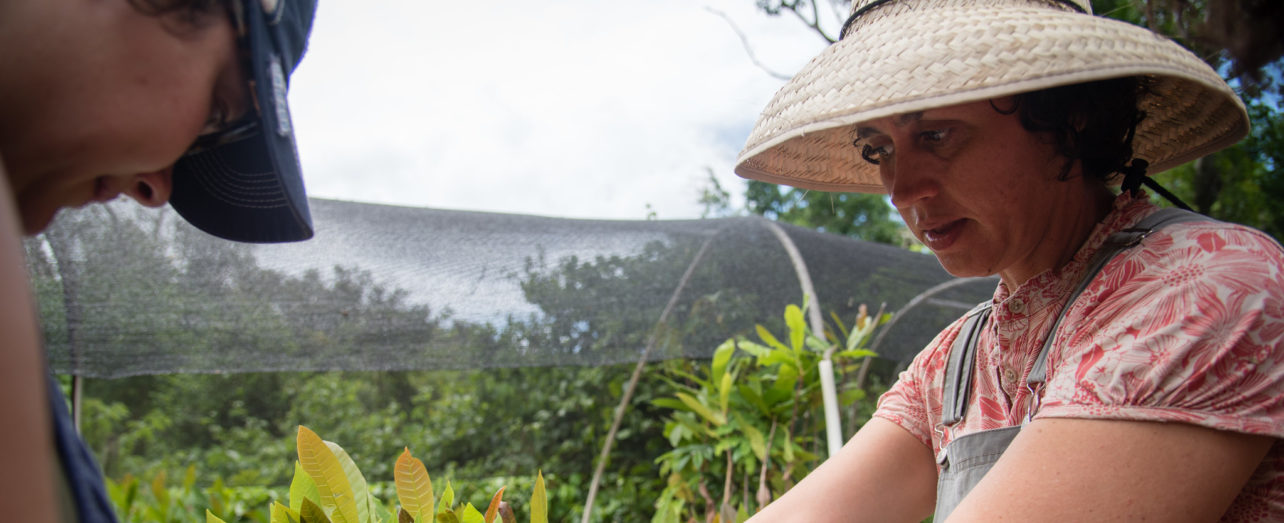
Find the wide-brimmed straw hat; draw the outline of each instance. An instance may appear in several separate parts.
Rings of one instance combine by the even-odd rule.
[[[1209,65],[1172,41],[1143,28],[1093,15],[1087,0],[855,0],[841,40],[824,50],[779,90],[759,118],[738,159],[735,172],[742,177],[814,190],[883,193],[876,166],[866,162],[853,144],[855,125],[875,119],[1060,86],[1120,77],[1141,76],[1150,78],[1150,90],[1139,102],[1147,117],[1138,125],[1133,144],[1135,157],[1148,161],[1152,172],[1162,171],[1230,146],[1247,134],[1250,125],[1242,101]]]

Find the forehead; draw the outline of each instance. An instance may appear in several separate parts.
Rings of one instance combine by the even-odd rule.
[[[1001,115],[994,104],[1002,102],[996,100],[983,100],[954,105],[898,114],[873,120],[859,124],[855,128],[857,138],[862,138],[872,135],[888,134],[897,129],[912,127],[919,123],[957,120],[978,123]]]

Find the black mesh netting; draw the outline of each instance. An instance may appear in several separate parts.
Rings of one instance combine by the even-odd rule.
[[[608,221],[563,219],[311,200],[317,237],[299,244],[245,245],[219,240],[194,230],[169,210],[156,211],[115,204],[64,212],[47,232],[26,242],[28,258],[52,366],[56,372],[108,378],[143,374],[334,370],[396,370],[558,365],[599,365],[637,361],[651,340],[650,359],[707,358],[720,342],[733,335],[752,334],[755,322],[779,332],[783,307],[803,300],[796,269],[772,227],[780,227],[798,248],[827,319],[834,315],[850,326],[860,303],[894,312],[928,289],[951,279],[931,256],[786,225],[755,217],[675,221]],[[879,342],[879,355],[903,363],[970,305],[991,296],[994,280],[978,280],[918,301]],[[671,313],[660,321],[671,299]]]

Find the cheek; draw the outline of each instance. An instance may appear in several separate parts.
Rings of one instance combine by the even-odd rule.
[[[125,115],[126,127],[118,136],[125,142],[119,150],[124,170],[113,174],[133,174],[161,169],[175,162],[190,145],[202,128],[209,111],[209,96],[187,82],[176,82],[158,89],[139,89],[140,99],[135,105],[136,109],[132,115]]]

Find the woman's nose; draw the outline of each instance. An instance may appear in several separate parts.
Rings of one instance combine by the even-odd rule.
[[[172,186],[172,176],[170,168],[160,171],[135,175],[130,184],[125,188],[124,193],[146,207],[159,207],[166,204],[171,194]]]
[[[900,154],[893,157],[892,173],[886,180],[887,189],[893,206],[898,209],[912,206],[919,201],[935,196],[939,190],[939,184],[934,173],[938,170],[923,161],[918,155],[910,154]]]

